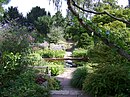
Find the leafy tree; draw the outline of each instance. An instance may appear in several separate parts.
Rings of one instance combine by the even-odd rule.
[[[129,83],[130,85],[129,78],[130,80],[129,74],[129,70],[130,52],[129,48],[130,42],[129,37],[130,33],[128,24],[129,25],[130,25],[129,18],[129,14],[124,11],[125,10],[129,10],[128,8],[124,9],[118,6],[116,0],[80,0],[77,2],[78,0],[67,0],[68,9],[69,9],[72,14],[76,17],[81,26],[85,29],[89,36],[92,36],[95,42],[95,45],[92,51],[91,49],[89,53],[90,58],[92,58],[93,62],[97,63],[100,65],[94,64],[96,65],[92,66],[94,71],[89,75],[87,77],[83,85],[83,89],[91,94],[95,97],[105,97],[109,96],[122,97],[129,97],[129,89],[130,91]],[[87,18],[89,13],[94,14],[91,18]],[[54,3],[56,4],[61,4],[59,3],[63,0],[56,0],[58,1]],[[124,75],[121,74],[125,73],[124,74]],[[80,2],[83,1],[82,3]]]
[[[33,7],[31,11],[27,14],[27,26],[28,26],[32,29],[30,30],[35,29],[39,32],[37,33],[40,33],[44,35],[47,33],[48,33],[48,25],[45,19],[45,21],[43,20],[46,18],[47,20],[50,19],[46,17],[42,17],[45,16],[46,16],[50,17],[50,15],[51,17],[50,12],[46,12],[44,8],[41,8],[37,6],[35,7]]]
[[[37,21],[35,21],[35,26],[38,32],[45,36],[48,35],[46,34],[50,32],[50,28],[51,22],[52,21],[50,16],[41,16],[43,17],[38,17]]]
[[[62,32],[64,32],[62,27],[57,27],[53,26],[50,30],[50,33],[47,34],[48,37],[50,42],[56,43],[60,40],[64,40],[63,36],[64,38],[64,33]]]
[[[26,19],[22,16],[24,15],[20,14],[17,8],[18,7],[14,7],[12,6],[8,8],[8,9],[4,14],[4,20],[7,24],[8,21],[12,21],[13,20],[22,25],[25,25]]]
[[[64,27],[65,23],[65,20],[60,11],[58,11],[58,13],[57,11],[53,17],[52,16],[53,25],[56,27]]]
[[[39,18],[37,17],[46,16],[47,14],[50,15],[50,13],[47,13],[45,10],[45,8],[41,8],[37,6],[35,7],[33,7],[31,11],[27,14],[27,18],[29,22],[34,24],[34,22]]]
[[[129,21],[122,18],[119,18],[115,16],[115,15],[108,12],[106,11],[108,10],[103,9],[102,11],[98,11],[94,10],[94,7],[92,7],[87,6],[88,0],[84,0],[84,4],[82,5],[78,4],[76,1],[72,0],[67,0],[67,4],[69,9],[72,13],[75,16],[82,27],[88,31],[86,32],[90,35],[91,35],[93,31],[94,35],[95,36],[97,37],[102,41],[108,46],[113,49],[117,49],[115,50],[122,56],[129,60],[130,60],[130,55],[126,49],[125,51],[122,47],[118,46],[119,45],[115,42],[113,42],[109,39],[107,38],[109,37],[105,37],[100,33],[96,30],[94,29],[96,26],[93,28],[93,23],[92,23],[88,20],[86,23],[87,18],[85,19],[80,16],[80,14],[84,13],[83,14],[85,15],[82,16],[86,17],[85,14],[87,13],[92,13],[98,15],[106,15],[112,18],[113,19],[120,21],[129,25],[130,25],[130,22]],[[110,2],[109,4],[109,0],[103,0],[103,1],[106,1],[107,1],[106,4],[112,6]],[[61,2],[61,0],[57,0],[59,1],[54,3],[57,4],[61,4],[58,2]],[[90,0],[91,4],[96,4],[92,1],[94,0]],[[113,0],[111,1],[116,3],[114,4],[117,4],[116,1],[117,0]],[[102,0],[101,1],[100,0],[97,2],[98,4],[102,2],[102,1]],[[104,32],[106,32],[105,29]],[[87,5],[84,5],[85,4]],[[90,9],[91,8],[91,11]]]
[[[91,46],[94,45],[93,38],[91,37],[86,33],[82,33],[80,37],[78,38],[80,38],[77,44],[77,46],[85,49],[90,49]]]

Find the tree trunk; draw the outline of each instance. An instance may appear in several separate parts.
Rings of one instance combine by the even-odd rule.
[[[67,0],[68,9],[73,13],[73,16],[74,14],[77,18],[82,27],[86,29],[88,34],[91,35],[92,31],[93,32],[95,36],[99,37],[103,43],[104,43],[108,46],[113,49],[113,48],[116,49],[116,50],[118,53],[129,61],[130,61],[130,56],[125,50],[121,48],[117,45],[114,43],[110,41],[106,38],[101,35],[101,34],[97,32],[93,29],[92,29],[90,25],[89,27],[89,25],[84,23],[83,19],[81,19],[79,15],[74,9],[72,5],[73,1],[72,3],[73,0]]]

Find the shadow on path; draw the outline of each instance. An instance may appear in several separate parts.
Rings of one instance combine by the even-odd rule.
[[[65,68],[65,72],[64,73],[57,76],[56,77],[61,83],[62,89],[60,90],[52,90],[51,93],[52,94],[51,97],[91,97],[87,95],[81,90],[76,89],[71,87],[70,85],[70,81],[72,77],[72,73],[78,68]],[[72,55],[72,53],[75,48],[75,43],[73,41],[70,40],[66,42],[70,45],[69,47],[66,51],[66,53],[64,57],[65,58],[70,58]]]
[[[50,97],[90,97],[87,95],[82,91],[71,87],[70,85],[70,81],[72,77],[72,73],[77,69],[75,68],[66,68],[66,71],[62,74],[57,76],[56,78],[61,82],[62,88],[63,89],[56,91],[58,90],[51,91],[52,96]]]

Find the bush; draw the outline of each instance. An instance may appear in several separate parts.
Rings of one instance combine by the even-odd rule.
[[[56,78],[50,77],[52,78],[47,79],[48,83],[48,88],[51,90],[60,90],[61,89],[60,80],[59,82]]]
[[[111,48],[107,46],[103,43],[100,41],[94,46],[94,48],[89,50],[88,53],[89,61],[93,63],[97,63],[101,65],[104,64],[104,65],[115,64],[126,64],[128,61],[117,53],[116,50]]]
[[[48,88],[44,87],[42,87],[36,83],[35,82],[36,74],[35,76],[35,71],[34,71],[30,69],[27,69],[29,70],[25,70],[27,71],[23,73],[18,76],[15,76],[17,77],[13,80],[9,80],[7,85],[5,86],[7,87],[0,88],[0,95],[3,97],[49,97],[49,92]]]
[[[29,65],[36,66],[44,66],[46,63],[43,59],[39,53],[34,52],[29,54],[26,56],[26,60],[27,58],[28,60]]]
[[[45,86],[47,89],[52,90],[57,90],[61,89],[60,80],[59,82],[56,78],[50,77],[46,75],[38,74],[35,80],[36,83],[42,86]]]
[[[48,64],[47,62],[47,66],[50,68],[51,72],[51,75],[54,76],[58,75],[64,72],[64,63],[62,62],[49,62]]]
[[[72,54],[72,56],[77,57],[87,57],[87,54],[88,50],[80,48],[76,49],[75,49]]]
[[[84,82],[83,86],[83,90],[84,90],[89,93],[95,97],[107,97],[109,95],[114,96],[118,94],[121,94],[122,93],[127,95],[130,94],[130,80],[129,71],[129,67],[124,65],[106,65],[99,67],[92,73],[88,75]]]
[[[5,86],[9,80],[15,79],[16,77],[17,76],[21,74],[19,73],[23,73],[21,72],[25,71],[27,65],[20,54],[18,53],[15,54],[6,52],[4,53],[3,53],[1,58],[0,59],[0,75],[1,73],[0,77],[0,81],[3,87],[4,86]]]
[[[75,49],[72,54],[72,56],[76,57],[80,57],[87,58],[88,50],[81,48],[77,48],[79,49]],[[76,60],[74,60],[74,63],[78,66],[84,66],[86,63],[87,62]]]
[[[37,51],[35,52],[39,53],[43,58],[63,58],[65,54],[65,51],[61,50],[53,50],[46,49]]]
[[[25,28],[14,29],[14,27],[12,27],[12,28],[8,30],[6,28],[5,33],[5,35],[3,35],[3,39],[1,47],[0,47],[2,52],[5,52],[6,51],[14,53],[14,54],[18,53],[22,54],[20,53],[26,53],[30,50],[29,46],[30,42],[28,38],[29,36],[29,34],[27,33]]]
[[[73,72],[72,78],[71,81],[71,85],[76,88],[80,88],[81,89],[85,79],[88,74],[88,71],[86,67],[79,67],[81,68],[77,68],[77,70]]]

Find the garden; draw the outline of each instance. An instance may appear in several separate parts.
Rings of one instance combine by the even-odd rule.
[[[53,50],[50,51],[41,49],[40,48],[36,50],[35,48],[35,50],[30,46],[31,44],[27,38],[29,34],[21,33],[17,32],[20,30],[14,30],[17,31],[15,35],[14,31],[13,33],[14,29],[13,27],[8,30],[7,29],[1,30],[4,31],[3,38],[1,45],[1,50],[0,65],[1,63],[0,72],[0,92],[1,90],[0,95],[3,97],[49,97],[50,93],[50,90],[57,90],[61,88],[60,86],[60,82],[56,79],[47,75],[47,69],[45,68],[44,72],[40,72],[40,70],[39,69],[35,69],[34,66],[46,66],[50,68],[52,77],[53,76],[55,76],[63,72],[64,70],[64,66],[63,62],[46,62],[43,58],[43,57],[46,53],[47,56],[53,57],[51,56],[58,57],[63,57],[65,51],[58,51],[61,52],[59,55],[57,51]],[[21,32],[23,30],[26,31],[26,29],[20,29]]]
[[[2,9],[2,5],[0,12],[1,12],[0,19],[1,23],[0,24],[0,93],[1,97],[51,97],[50,90],[58,90],[62,89],[60,81],[54,77],[63,73],[65,69],[65,63],[63,60],[58,61],[46,60],[53,58],[64,58],[66,52],[71,51],[74,58],[82,58],[86,60],[74,60],[73,63],[76,64],[76,69],[73,73],[72,78],[70,83],[72,87],[82,90],[93,97],[130,97],[130,27],[129,29],[130,21],[130,7],[123,8],[117,4],[116,0],[103,0],[98,2],[91,0],[88,2],[85,0],[80,0],[76,1],[72,0],[67,0],[69,10],[66,17],[63,17],[61,12],[57,11],[53,16],[43,8],[37,6],[32,8],[30,12],[28,12],[26,18],[18,11],[17,7],[10,7],[6,10]],[[8,4],[7,0],[2,0],[0,4]],[[61,0],[57,0],[57,2],[52,2],[58,6],[59,6]],[[95,11],[89,11],[89,7]],[[74,43],[69,46],[69,42]]]

